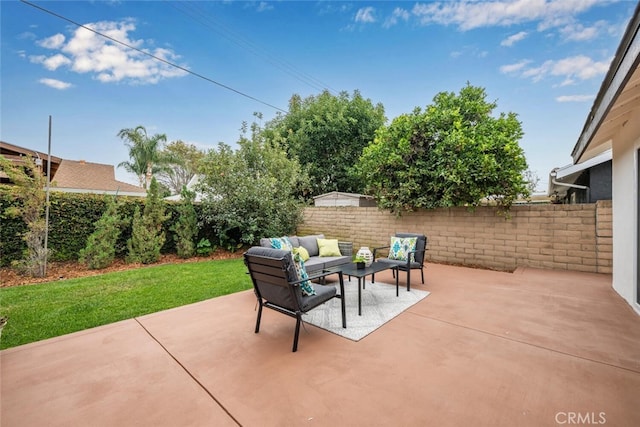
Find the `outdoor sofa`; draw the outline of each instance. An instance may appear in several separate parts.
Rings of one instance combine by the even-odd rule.
[[[294,248],[303,247],[309,253],[309,259],[304,261],[306,271],[310,274],[328,268],[350,263],[352,262],[353,246],[353,242],[346,242],[338,241],[339,256],[337,252],[331,256],[320,256],[320,249],[318,243],[318,239],[326,240],[323,234],[300,236],[286,236],[292,244]],[[271,238],[262,238],[259,245],[266,248],[273,248]]]

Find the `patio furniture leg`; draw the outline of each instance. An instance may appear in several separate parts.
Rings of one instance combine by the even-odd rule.
[[[399,297],[399,274],[395,275],[393,276],[395,276],[396,292],[396,296]]]
[[[409,293],[410,289],[410,273],[411,269],[409,269],[411,268],[407,269],[407,290]]]
[[[342,327],[346,329],[346,308],[345,299],[344,286],[343,275],[341,271],[339,274],[340,297],[341,301],[342,319]],[[349,279],[350,281],[350,276]]]
[[[296,312],[296,324],[294,337],[293,346],[292,352],[296,352],[297,350],[298,341],[300,328],[301,320],[301,316],[300,312]]]
[[[262,309],[262,305],[261,301],[259,301],[259,305],[256,324],[255,331],[255,333],[258,333],[259,331],[261,319]]]
[[[361,315],[361,282],[362,278],[358,277],[358,313],[360,317]]]
[[[421,267],[421,272],[422,284],[426,283],[424,281],[424,273],[422,268]]]

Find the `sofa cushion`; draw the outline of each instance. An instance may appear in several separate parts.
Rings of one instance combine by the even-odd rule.
[[[319,256],[319,250],[317,242],[318,238],[324,239],[324,234],[317,234],[319,235],[302,236],[298,236],[299,246],[304,247],[308,252],[310,257]]]
[[[335,257],[322,257],[316,256],[314,257],[310,257],[308,261],[305,262],[305,266],[306,270],[309,274],[321,271],[323,269],[340,266],[340,265],[347,264],[351,262],[351,257],[347,256]]]
[[[319,252],[319,256],[323,257],[342,256],[339,247],[337,239],[322,239],[318,238],[317,240]]]
[[[320,257],[323,262],[324,266],[323,268],[327,268],[339,266],[345,264],[351,263],[351,257],[347,256],[341,256],[337,257]]]
[[[324,260],[321,258],[317,256],[313,257],[310,257],[305,263],[305,267],[308,273],[313,272],[320,270],[324,268]]]

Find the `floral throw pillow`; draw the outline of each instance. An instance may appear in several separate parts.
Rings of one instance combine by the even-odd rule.
[[[391,237],[391,241],[390,250],[388,258],[394,260],[407,261],[410,252],[415,251],[417,239],[416,237],[398,238],[400,237]],[[411,254],[411,262],[415,262],[414,254]]]
[[[305,279],[309,277],[306,271],[305,265],[303,260],[299,253],[294,253],[293,256],[294,263],[298,277],[298,280]],[[306,296],[316,295],[315,289],[309,280],[305,280],[299,284],[302,294]]]
[[[293,250],[293,246],[291,242],[288,237],[284,236],[285,237],[277,238],[270,238],[270,240],[272,248],[276,249],[292,251]]]

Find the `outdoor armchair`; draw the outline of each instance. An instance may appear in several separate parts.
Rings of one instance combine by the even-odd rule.
[[[291,251],[260,247],[256,246],[249,249],[244,255],[245,262],[252,281],[259,308],[256,322],[255,333],[259,332],[262,308],[266,307],[296,319],[293,347],[292,351],[296,353],[300,327],[302,320],[302,314],[334,298],[341,298],[342,327],[346,329],[346,313],[344,296],[344,285],[342,273],[339,273],[340,294],[334,286],[325,286],[318,284],[313,284],[316,295],[305,295],[301,288],[301,283],[322,278],[336,272],[321,272],[301,279],[296,267]]]
[[[416,243],[415,250],[408,252],[405,260],[392,259],[388,257],[377,258],[378,251],[385,249],[391,249],[391,245],[374,248],[373,253],[374,261],[392,264],[397,267],[398,271],[406,271],[407,275],[407,291],[410,291],[410,274],[412,269],[419,269],[421,273],[422,284],[424,284],[424,274],[423,270],[425,253],[427,245],[427,238],[424,234],[406,233],[396,233],[394,237],[401,238],[416,238]],[[372,275],[372,282],[375,282],[375,275]],[[395,269],[393,273],[395,277]]]

